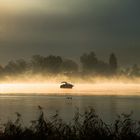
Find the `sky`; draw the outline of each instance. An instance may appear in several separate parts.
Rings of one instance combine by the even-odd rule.
[[[135,64],[140,64],[140,15],[139,17],[140,9],[140,0],[0,0],[0,64],[5,65],[9,60],[13,60],[21,58],[28,59],[33,55],[38,54],[46,56],[51,54],[73,59],[78,60],[82,53],[87,52],[94,51],[98,58],[102,60],[108,61],[109,54],[114,52],[118,58],[119,63],[121,66],[125,66]]]

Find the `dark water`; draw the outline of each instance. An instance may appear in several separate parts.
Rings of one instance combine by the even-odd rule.
[[[0,95],[0,118],[2,123],[7,121],[7,120],[16,118],[15,112],[18,112],[22,114],[22,117],[25,124],[28,124],[30,120],[33,120],[37,118],[38,114],[38,108],[37,110],[38,105],[42,106],[47,117],[49,118],[53,115],[54,115],[56,110],[58,110],[60,114],[60,115],[65,121],[69,121],[72,120],[74,113],[76,110],[76,108],[79,108],[80,112],[83,112],[86,108],[91,107],[95,108],[95,109],[97,113],[102,119],[108,123],[112,122],[116,117],[117,114],[125,113],[129,113],[133,110],[133,119],[138,120],[140,120],[140,96],[72,96],[72,100],[70,99],[66,99],[66,96],[59,96],[39,95],[19,95]]]

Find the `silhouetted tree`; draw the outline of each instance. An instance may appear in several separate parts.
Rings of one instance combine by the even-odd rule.
[[[97,59],[97,58],[94,52],[90,52],[89,54],[84,54],[80,57],[80,61],[81,61],[84,72],[93,72],[97,74],[109,74],[110,70],[109,65],[103,61]]]
[[[89,54],[85,54],[87,53],[83,54],[80,58],[80,62],[82,63],[83,70],[86,71],[91,71],[95,70],[95,68],[98,62],[98,60],[94,52],[90,52]]]
[[[108,74],[106,75],[110,74],[110,69],[109,64],[108,64],[103,61],[99,60],[95,68],[97,73],[99,74],[103,74],[105,75]]]
[[[111,72],[114,72],[112,73],[116,72],[117,68],[118,68],[118,64],[117,59],[114,53],[112,53],[109,58],[109,63]]]
[[[47,69],[47,71],[51,73],[55,73],[60,72],[60,70],[62,63],[63,62],[61,57],[59,56],[55,56],[51,55],[45,58],[45,62]]]
[[[17,74],[26,72],[26,71],[28,67],[28,66],[27,62],[23,59],[21,59],[14,61],[10,61],[5,67],[5,69],[4,67],[5,72],[13,74]]]
[[[62,71],[68,73],[66,72],[71,72],[71,73],[79,71],[78,70],[78,65],[75,61],[67,59],[68,60],[64,60],[61,67]]]
[[[55,73],[60,71],[60,69],[62,62],[62,58],[59,56],[54,56],[52,55],[45,57],[38,55],[34,55],[32,58],[31,63],[31,67],[32,65],[33,72],[44,72]]]
[[[45,57],[38,55],[34,55],[31,60],[31,68],[33,72],[42,72],[45,68]]]

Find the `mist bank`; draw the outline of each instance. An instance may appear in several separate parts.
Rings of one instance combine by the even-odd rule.
[[[1,77],[0,82],[0,84],[5,83],[9,84],[12,83],[30,83],[28,84],[37,83],[46,83],[59,84],[63,81],[66,81],[77,84],[110,84],[140,84],[140,77],[130,77],[119,75],[111,76],[93,75],[87,75],[85,76],[81,74],[77,75],[74,75],[68,76],[64,74],[53,75],[47,74],[46,75],[42,74],[35,74],[23,73],[25,74],[21,74],[14,76],[16,75],[9,76],[5,76]]]
[[[119,58],[113,53],[110,54],[108,58],[108,62],[99,59],[93,51],[91,52],[82,54],[79,60],[74,60],[71,58],[64,58],[60,56],[51,55],[47,56],[35,55],[31,57],[28,61],[23,59],[13,60],[9,61],[5,66],[0,66],[0,82],[6,82],[13,83],[11,82],[20,83],[28,82],[35,83],[45,83],[49,82],[54,83],[59,83],[62,81],[69,81],[73,83],[140,83],[140,68],[136,63],[132,66],[128,67],[121,67],[119,64]]]
[[[105,77],[107,76],[97,76],[93,75],[89,76],[66,76],[61,74],[59,75],[49,75],[34,74],[25,74],[13,76],[8,76],[3,79],[1,79],[0,84],[0,95],[6,94],[15,95],[60,95],[58,96],[65,95],[83,96],[94,95],[115,95],[113,96],[119,95],[132,96],[137,95],[135,96],[140,96],[140,78],[137,77],[133,78],[121,76]],[[71,83],[74,85],[73,89],[61,89],[60,86],[62,81],[66,81]]]

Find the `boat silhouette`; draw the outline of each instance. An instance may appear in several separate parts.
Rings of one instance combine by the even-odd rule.
[[[69,83],[64,81],[65,82],[61,82],[60,88],[66,88],[71,89],[75,86]]]

